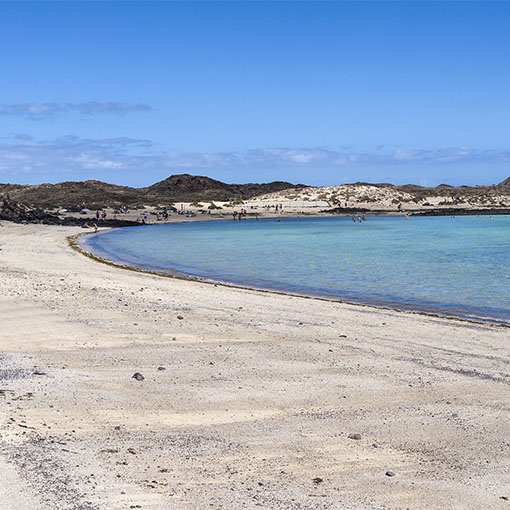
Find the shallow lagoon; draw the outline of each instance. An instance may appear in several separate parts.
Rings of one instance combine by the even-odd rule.
[[[137,267],[166,273],[186,275],[233,284],[330,298],[347,301],[479,319],[510,324],[510,216],[412,217],[408,222],[402,216],[367,217],[367,221],[359,223],[343,217],[297,218],[202,222],[145,226],[119,229],[87,237],[82,242],[85,248],[102,257]]]

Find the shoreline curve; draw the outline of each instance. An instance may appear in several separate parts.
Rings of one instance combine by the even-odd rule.
[[[383,310],[426,317],[435,318],[477,325],[510,329],[510,324],[495,321],[476,319],[426,311],[400,308],[387,305],[378,305],[310,295],[288,292],[272,289],[266,289],[219,281],[202,279],[198,276],[172,274],[141,268],[127,264],[122,264],[99,256],[83,248],[79,243],[79,239],[92,234],[99,235],[114,229],[109,229],[98,233],[90,232],[83,232],[66,237],[69,247],[78,253],[97,262],[113,267],[138,273],[147,274],[155,276],[197,283],[224,287],[253,292],[284,296],[328,302],[339,303],[351,306],[369,308],[377,310]]]

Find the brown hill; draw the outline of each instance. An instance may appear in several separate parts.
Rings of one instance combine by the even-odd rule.
[[[395,189],[409,193],[419,199],[420,199],[426,196],[444,196],[455,197],[459,195],[470,196],[475,197],[485,195],[491,195],[510,190],[510,176],[509,178],[496,185],[490,185],[468,186],[462,185],[457,187],[446,184],[441,184],[433,188],[424,187],[412,184],[403,185],[394,187]]]
[[[78,182],[71,181],[54,184],[26,185],[0,184],[0,195],[7,195],[12,199],[30,206],[48,209],[60,207],[68,207],[77,208],[85,206],[93,209],[107,206],[116,207],[123,205],[130,206],[168,204],[169,202],[211,200],[223,201],[252,198],[265,193],[282,191],[286,189],[304,187],[300,185],[296,186],[287,182],[276,182],[260,184],[228,184],[206,177],[184,174],[172,176],[162,181],[145,188],[133,188],[126,186],[120,186],[93,180]]]
[[[497,185],[498,188],[504,190],[510,190],[510,177],[508,178]]]
[[[146,188],[141,188],[140,192],[151,202],[157,201],[163,199],[167,201],[195,201],[218,200],[220,201],[252,198],[267,193],[280,191],[303,186],[279,181],[268,183],[228,184],[203,176],[194,176],[187,174],[174,175],[164,180],[154,184]]]
[[[119,205],[126,203],[138,202],[138,191],[129,187],[113,185],[99,181],[90,180],[81,182],[75,182],[71,181],[54,184],[46,184],[21,186],[17,185],[0,185],[0,192],[8,194],[10,198],[27,205],[47,209],[70,206],[75,208],[84,204],[90,207],[99,207],[103,205]]]
[[[171,176],[148,187],[136,188],[115,185],[93,180],[81,182],[64,182],[56,184],[25,185],[7,184],[0,184],[0,197],[8,195],[12,199],[32,207],[50,209],[60,207],[80,208],[86,206],[92,209],[103,207],[117,207],[121,205],[136,206],[166,204],[173,202],[248,200],[262,195],[288,195],[279,193],[288,190],[294,193],[302,192],[308,187],[279,181],[268,183],[229,184],[203,176],[195,176],[187,174]],[[440,196],[455,199],[461,196],[469,200],[494,201],[498,195],[508,195],[510,191],[510,177],[497,185],[485,186],[463,186],[455,187],[445,184],[432,188],[410,184],[397,186],[387,183],[372,184],[360,182],[350,185],[351,188],[360,190],[369,186],[383,191],[410,194],[410,199],[418,202],[428,197]],[[307,188],[314,191],[320,188]]]

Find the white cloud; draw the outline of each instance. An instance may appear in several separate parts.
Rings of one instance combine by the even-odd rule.
[[[134,112],[147,111],[153,110],[149,105],[139,103],[137,104],[131,104],[120,102],[101,102],[91,101],[83,103],[56,103],[56,102],[36,104],[32,103],[0,104],[0,115],[21,116],[34,120],[43,119],[57,115],[68,113],[76,112],[83,115],[106,114],[123,115]]]
[[[67,160],[73,163],[77,163],[82,166],[86,169],[110,169],[119,170],[124,168],[125,166],[123,163],[106,159],[102,159],[97,157],[93,157],[88,154],[83,153],[78,156],[72,157],[67,158]]]
[[[415,149],[378,146],[372,150],[356,151],[350,146],[335,150],[324,148],[299,148],[277,147],[263,148],[240,152],[220,152],[192,153],[158,152],[149,140],[120,137],[95,139],[67,136],[52,140],[38,141],[25,134],[12,134],[0,144],[0,172],[5,175],[14,175],[29,172],[40,174],[74,174],[99,172],[95,177],[100,177],[100,172],[110,171],[129,172],[143,171],[192,172],[201,171],[205,173],[223,169],[230,170],[275,170],[279,168],[299,168],[313,171],[317,169],[356,169],[379,166],[383,167],[412,165],[447,165],[457,163],[495,163],[510,162],[510,151],[493,151],[468,148]]]

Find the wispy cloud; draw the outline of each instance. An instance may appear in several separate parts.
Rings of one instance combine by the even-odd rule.
[[[99,102],[91,101],[83,103],[61,103],[53,102],[37,104],[31,103],[5,104],[0,104],[0,115],[21,116],[34,120],[46,118],[62,114],[75,112],[84,115],[106,114],[123,115],[134,112],[145,112],[153,110],[148,104],[131,104],[120,102]]]
[[[383,146],[377,146],[373,150],[357,151],[351,149],[337,151],[324,148],[276,148],[260,149],[252,151],[247,154],[248,158],[254,161],[270,163],[277,165],[340,166],[400,165],[414,163],[435,163],[440,164],[460,162],[501,162],[510,161],[510,150],[504,151],[496,151],[467,148],[412,149],[396,148],[390,148]]]
[[[316,169],[361,169],[371,167],[418,165],[433,166],[460,163],[510,163],[510,150],[497,151],[468,148],[415,149],[378,146],[371,150],[357,151],[348,146],[337,150],[325,148],[289,148],[283,147],[263,148],[240,152],[220,152],[182,153],[161,151],[149,140],[120,137],[97,139],[67,136],[52,140],[36,141],[26,134],[12,134],[0,141],[0,174],[12,176],[30,173],[43,175],[47,173],[76,175],[91,174],[99,178],[104,171],[149,172],[153,171],[182,172],[213,172],[217,170],[275,170],[279,168],[300,168],[312,172]]]
[[[134,104],[130,104],[119,102],[88,102],[84,103],[69,103],[64,106],[70,111],[76,111],[82,114],[88,115],[104,113],[105,114],[111,114],[124,115],[128,113],[144,111],[151,111],[152,109],[150,105],[140,103]]]
[[[99,139],[81,138],[74,136],[67,136],[52,140],[36,141],[23,135],[13,133],[4,143],[0,143],[0,173],[7,175],[14,175],[30,173],[42,174],[47,173],[73,174],[85,171],[118,170],[131,170],[136,168],[137,162],[144,160],[144,154],[154,145],[148,140],[120,137]]]

